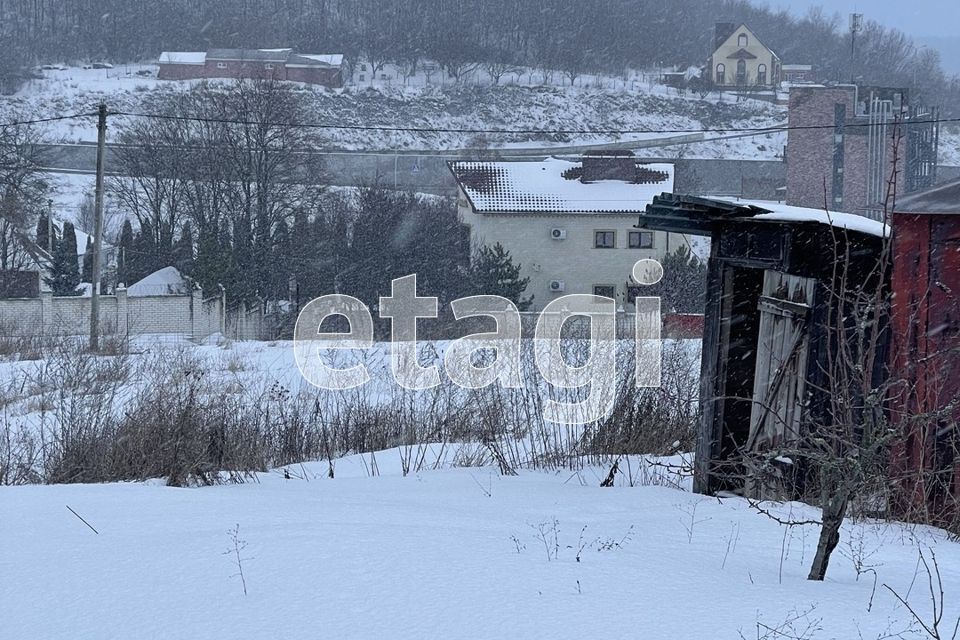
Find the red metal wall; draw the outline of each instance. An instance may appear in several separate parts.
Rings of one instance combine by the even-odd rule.
[[[943,490],[960,496],[960,460],[954,460],[952,439],[960,413],[953,403],[960,395],[960,215],[893,214],[893,259],[892,288],[894,296],[891,312],[891,379],[899,382],[891,392],[890,407],[893,420],[902,430],[901,439],[895,444],[893,464],[903,495],[913,506],[935,511],[945,508]]]

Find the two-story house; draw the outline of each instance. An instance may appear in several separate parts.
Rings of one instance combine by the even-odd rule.
[[[737,26],[732,23],[717,23],[715,30],[715,50],[706,63],[706,70],[714,85],[720,87],[759,87],[770,88],[778,86],[781,80],[781,60],[775,52],[762,43],[758,37],[744,24]]]
[[[644,258],[659,258],[687,241],[683,235],[634,228],[638,217],[656,195],[673,190],[674,166],[668,163],[648,164],[638,162],[630,151],[586,154],[579,162],[553,158],[541,161],[453,162],[448,164],[457,182],[460,218],[470,228],[471,248],[500,243],[521,267],[521,275],[530,279],[525,295],[534,295],[533,310],[540,310],[551,301],[564,294],[594,294],[613,298],[626,307],[638,291],[631,278],[633,264]]]

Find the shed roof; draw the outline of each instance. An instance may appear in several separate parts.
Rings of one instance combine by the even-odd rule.
[[[641,219],[648,218],[651,228],[658,228],[704,234],[712,232],[718,224],[726,221],[737,222],[746,220],[793,224],[816,223],[875,237],[886,237],[889,233],[889,227],[883,223],[853,214],[790,206],[775,202],[711,199],[665,193],[655,198]]]
[[[655,196],[673,188],[674,165],[668,163],[646,164],[637,162],[638,182],[611,180],[584,183],[573,174],[581,167],[580,163],[554,158],[549,158],[543,161],[483,162],[459,161],[449,163],[451,171],[476,212],[483,213],[589,213],[597,214],[642,213]]]
[[[960,214],[960,179],[933,188],[928,190],[913,194],[902,199],[896,204],[895,211],[899,213],[942,214]]]
[[[165,52],[160,53],[159,64],[174,64],[197,65],[204,65],[207,57],[206,52]]]

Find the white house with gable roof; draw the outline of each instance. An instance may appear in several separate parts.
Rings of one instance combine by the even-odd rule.
[[[592,294],[612,297],[626,308],[638,291],[631,278],[632,266],[642,258],[659,258],[688,242],[683,235],[634,228],[638,219],[655,195],[673,191],[674,165],[666,163],[648,164],[638,162],[631,152],[585,154],[579,162],[554,158],[541,161],[453,162],[448,164],[458,184],[458,206],[461,219],[470,228],[471,248],[500,243],[521,267],[522,276],[531,279],[525,294],[534,296],[532,310],[540,310],[551,301],[564,294]]]

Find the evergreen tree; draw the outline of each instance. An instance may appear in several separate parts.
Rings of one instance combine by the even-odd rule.
[[[81,282],[93,283],[93,257],[94,249],[91,235],[87,237],[82,263]]]
[[[71,296],[79,294],[76,290],[80,283],[79,260],[77,250],[77,243],[75,231],[73,224],[69,222],[63,222],[62,238],[55,245],[52,269],[52,275],[47,281],[56,296]]]
[[[530,307],[533,301],[533,296],[524,299],[523,294],[529,283],[529,278],[520,278],[521,265],[513,263],[511,256],[499,242],[492,246],[482,246],[476,251],[469,271],[470,279],[469,284],[475,295],[496,295],[511,300],[520,311],[525,311]]]
[[[689,313],[704,313],[706,282],[706,265],[683,244],[675,252],[665,255],[661,261],[664,273],[663,279],[656,285],[649,287],[643,287],[642,296],[660,296],[662,312]]]
[[[45,251],[50,251],[52,254],[52,248],[54,245],[50,243],[50,232],[49,219],[47,213],[41,213],[38,220],[36,230],[36,245]],[[54,244],[55,242],[55,232],[54,234]]]
[[[273,276],[273,286],[272,297],[284,300],[289,299],[289,279],[292,274],[293,254],[293,247],[288,225],[285,220],[281,220],[276,227],[273,238],[273,256],[271,262],[271,272]]]
[[[191,224],[188,221],[183,227],[179,238],[174,245],[173,250],[173,266],[184,275],[192,276],[194,269],[194,250]]]
[[[128,263],[132,251],[134,247],[134,236],[132,226],[129,219],[125,219],[122,227],[119,242],[119,250],[117,262],[117,282],[126,285],[134,284],[130,279]]]

